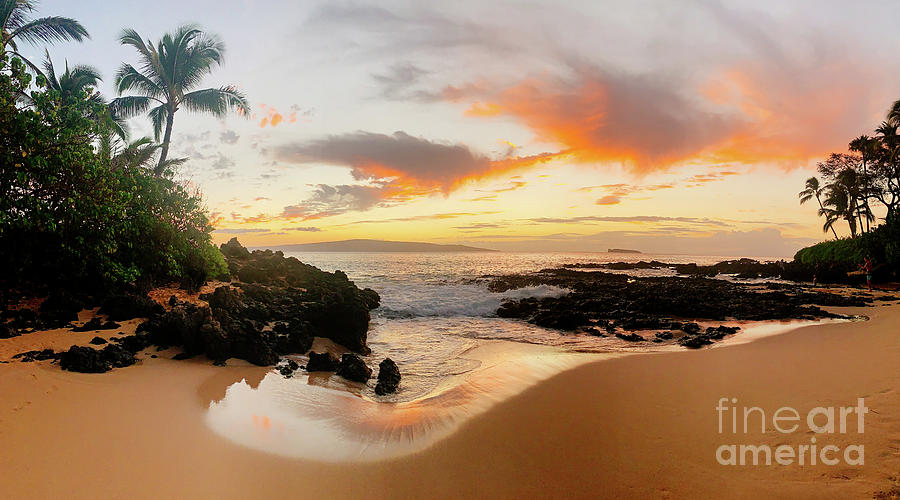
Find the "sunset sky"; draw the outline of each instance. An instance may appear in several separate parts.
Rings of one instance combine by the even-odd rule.
[[[224,66],[205,79],[206,86],[236,84],[248,95],[255,114],[219,120],[179,111],[174,122],[173,155],[191,157],[180,175],[201,189],[218,224],[217,241],[236,236],[250,246],[366,238],[467,244],[514,251],[604,251],[610,247],[635,248],[646,252],[789,257],[799,248],[825,237],[813,205],[799,206],[796,196],[824,154],[844,150],[850,139],[873,130],[900,92],[898,10],[893,2],[754,1],[750,2],[538,2],[341,2],[187,1],[129,2],[44,0],[38,13],[77,17],[93,37],[85,44],[61,44],[50,48],[55,64],[91,64],[104,74],[104,95],[113,98],[113,75],[121,62],[136,62],[136,53],[116,42],[120,28],[131,27],[154,41],[183,22],[196,22],[224,39],[228,50]],[[148,119],[132,119],[134,135],[150,135]]]

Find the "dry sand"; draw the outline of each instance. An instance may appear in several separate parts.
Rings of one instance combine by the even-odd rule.
[[[63,372],[49,362],[0,364],[0,498],[135,498],[378,497],[743,498],[866,498],[889,485],[888,477],[900,472],[900,305],[839,310],[872,317],[869,322],[817,325],[746,344],[697,351],[640,355],[588,364],[560,374],[508,400],[463,425],[457,433],[421,453],[385,462],[333,465],[277,457],[242,448],[212,434],[202,419],[210,401],[221,398],[227,385],[245,378],[255,385],[268,370],[244,365],[219,368],[204,360],[173,361],[168,350],[155,359],[142,352],[139,365],[98,375]],[[781,406],[793,406],[803,413],[816,406],[851,406],[862,396],[869,408],[864,432],[819,437],[819,444],[865,445],[865,466],[720,466],[715,459],[715,448],[724,443],[807,445],[812,434],[803,426],[794,434],[758,433],[736,436],[718,433],[716,406],[719,397],[738,397],[738,406],[759,406],[771,414]],[[24,350],[85,344],[94,333],[38,332],[0,342],[0,361]]]

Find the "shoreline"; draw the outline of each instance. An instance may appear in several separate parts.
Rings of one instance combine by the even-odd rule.
[[[377,490],[385,497],[421,495],[545,496],[565,489],[575,496],[689,497],[701,494],[740,498],[766,493],[804,497],[860,497],[888,487],[888,475],[900,472],[900,424],[896,394],[900,381],[896,368],[900,339],[892,330],[900,319],[898,304],[840,311],[871,316],[868,322],[815,325],[725,348],[670,352],[663,356],[631,356],[588,363],[551,376],[463,422],[458,430],[421,452],[399,458],[368,463],[329,464],[270,455],[236,445],[215,435],[202,421],[207,404],[224,394],[224,387],[245,378],[258,385],[269,369],[239,365],[220,368],[195,360],[142,359],[140,368],[124,369],[97,376],[63,372],[44,363],[0,363],[0,388],[12,401],[0,414],[0,465],[9,475],[5,488],[10,495],[50,495],[82,490],[85,496],[152,496],[238,497],[250,494],[267,496],[297,490],[334,497],[368,495]],[[714,405],[723,394],[772,410],[784,405],[799,407],[854,403],[857,396],[867,399],[866,466],[853,468],[794,467],[724,468],[712,456],[717,440]],[[805,442],[806,435],[751,435],[750,443]],[[844,369],[826,369],[842,361]],[[29,470],[45,472],[37,478]]]

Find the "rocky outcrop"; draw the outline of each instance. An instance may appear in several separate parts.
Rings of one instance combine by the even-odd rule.
[[[220,250],[226,259],[236,259],[240,260],[250,258],[250,252],[240,244],[236,237],[232,237],[228,242],[221,245]]]
[[[77,332],[82,332],[104,330],[119,329],[121,325],[112,321],[103,321],[98,317],[94,317],[83,325],[72,328],[72,331]]]
[[[371,376],[372,371],[358,355],[350,353],[342,354],[341,360],[335,372],[339,376],[351,381],[363,383],[367,382]]]
[[[39,323],[35,326],[39,328],[47,328],[51,329],[68,327],[71,322],[78,321],[78,313],[89,305],[86,297],[77,296],[63,289],[59,289],[51,293],[41,304],[39,308]]]
[[[365,354],[369,352],[366,343],[369,319],[369,311],[379,305],[380,298],[376,292],[370,289],[360,289],[341,271],[329,273],[303,263],[292,257],[284,257],[283,252],[263,251],[258,250],[245,254],[237,248],[240,244],[234,239],[223,246],[233,276],[242,281],[239,285],[253,302],[260,317],[268,316],[270,320],[283,321],[293,329],[305,328],[310,335],[328,338],[355,352]]]
[[[396,391],[401,381],[401,375],[398,367],[394,361],[389,358],[385,358],[379,365],[379,369],[375,391],[377,395],[384,395],[392,393]]]
[[[138,329],[148,334],[152,343],[163,346],[181,346],[190,355],[204,354],[220,364],[233,356],[260,365],[275,365],[281,355],[308,352],[315,336],[328,338],[357,353],[369,353],[366,344],[370,308],[376,308],[380,299],[375,291],[358,289],[342,272],[327,273],[292,258],[285,258],[282,252],[262,251],[249,252],[234,239],[222,246],[233,274],[241,280],[231,285],[218,287],[210,294],[199,297],[208,302],[208,306],[176,302],[168,312],[154,315]]]
[[[339,361],[332,353],[322,353],[310,352],[306,368],[307,372],[333,372],[338,368]]]
[[[101,350],[80,346],[73,346],[67,351],[58,354],[60,369],[84,373],[102,373],[114,368],[119,368],[129,366],[135,363],[134,354],[117,345],[108,345]]]
[[[701,335],[701,326],[693,322],[682,323],[671,318],[689,318],[707,321],[745,320],[808,319],[838,317],[817,306],[861,306],[871,303],[871,298],[812,291],[800,285],[770,284],[764,287],[747,285],[730,281],[692,277],[636,277],[597,271],[586,272],[569,269],[546,269],[536,273],[497,277],[488,283],[489,290],[499,292],[527,286],[551,285],[572,290],[569,294],[560,297],[528,298],[504,301],[496,313],[501,317],[522,319],[540,326],[599,334],[601,328],[613,333],[618,329],[627,331],[650,330],[684,331],[687,338],[683,341],[687,347],[699,346],[731,334],[725,326]],[[620,338],[630,341],[639,341],[634,335],[621,334]],[[654,337],[660,342],[668,340]]]
[[[145,294],[123,293],[111,295],[104,300],[99,311],[101,313],[106,314],[111,321],[121,321],[136,318],[144,318],[164,312],[163,307]]]
[[[288,359],[285,363],[281,365],[277,368],[280,374],[286,378],[291,378],[296,370],[299,369],[299,365],[296,361]]]

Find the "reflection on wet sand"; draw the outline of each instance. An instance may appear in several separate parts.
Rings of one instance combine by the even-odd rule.
[[[640,350],[594,353],[565,352],[558,347],[496,340],[480,340],[478,347],[464,351],[459,360],[477,367],[468,372],[443,378],[425,395],[405,400],[394,397],[378,398],[367,385],[347,381],[330,373],[297,373],[289,379],[264,368],[230,368],[203,384],[201,399],[209,406],[206,416],[207,423],[214,432],[243,446],[283,456],[328,462],[371,461],[402,456],[422,450],[450,435],[468,419],[552,376],[586,362],[644,353],[684,350],[676,345],[648,346]],[[821,322],[792,320],[767,322],[741,322],[742,332],[715,346],[734,345]]]
[[[512,346],[512,353],[500,353],[496,341],[469,353],[482,362],[482,368],[443,383],[426,397],[404,402],[386,403],[370,399],[364,385],[348,383],[328,374],[298,375],[288,380],[273,372],[266,374],[256,388],[244,380],[229,386],[221,400],[210,402],[206,423],[217,433],[244,446],[285,456],[331,462],[346,461],[368,461],[400,456],[421,450],[448,436],[466,420],[534,384],[564,370],[586,362],[613,356],[561,353],[539,346]]]

